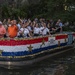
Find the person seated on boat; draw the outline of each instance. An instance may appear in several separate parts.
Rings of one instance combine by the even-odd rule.
[[[11,22],[11,26],[9,26],[7,31],[8,35],[8,37],[13,38],[17,36],[18,28],[16,22],[16,20],[12,20]]]
[[[0,22],[0,38],[3,38],[6,34],[6,30],[4,26],[3,27],[1,20]]]
[[[44,22],[42,27],[40,27],[40,33],[44,36],[49,34],[50,35],[51,35],[49,30],[46,25],[46,22],[45,24]]]
[[[35,36],[39,36],[40,34],[40,29],[38,23],[36,23],[36,24],[33,31],[34,35]]]

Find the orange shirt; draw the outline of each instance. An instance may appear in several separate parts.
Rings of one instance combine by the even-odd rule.
[[[8,29],[8,33],[9,37],[13,38],[17,36],[18,28],[16,25],[11,25],[13,26],[9,26]]]

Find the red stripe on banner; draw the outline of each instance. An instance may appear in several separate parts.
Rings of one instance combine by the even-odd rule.
[[[31,44],[40,43],[44,40],[46,43],[48,41],[48,37],[44,37],[42,38],[38,38],[25,40],[9,40],[11,41],[6,40],[2,41],[4,40],[0,40],[0,45],[3,46],[9,46],[22,45],[26,45]]]
[[[72,35],[75,37],[75,34]]]
[[[56,40],[68,38],[68,35],[57,35],[56,38]]]

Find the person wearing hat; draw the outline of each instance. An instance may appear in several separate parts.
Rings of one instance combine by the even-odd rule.
[[[5,33],[6,35],[6,30],[1,21],[0,22],[0,38],[4,37]]]

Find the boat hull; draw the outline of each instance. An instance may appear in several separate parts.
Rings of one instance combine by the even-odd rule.
[[[48,58],[56,55],[64,52],[69,51],[75,48],[74,47],[73,45],[69,45],[69,46],[60,47],[50,50],[47,51],[39,54],[38,55],[34,55],[29,57],[19,58],[15,59],[14,57],[11,59],[7,59],[4,61],[0,61],[0,67],[3,67],[9,69],[18,69],[23,68],[29,66],[34,65],[34,63],[36,63]]]
[[[20,68],[26,66],[28,66],[37,62],[39,62],[47,58],[55,55],[58,54],[68,51],[74,48],[74,43],[73,45],[75,38],[75,33],[63,33],[61,34],[57,34],[50,36],[42,36],[33,38],[29,38],[25,39],[27,38],[24,38],[20,39],[22,38],[10,39],[1,39],[0,42],[0,67],[8,68],[9,69]]]

